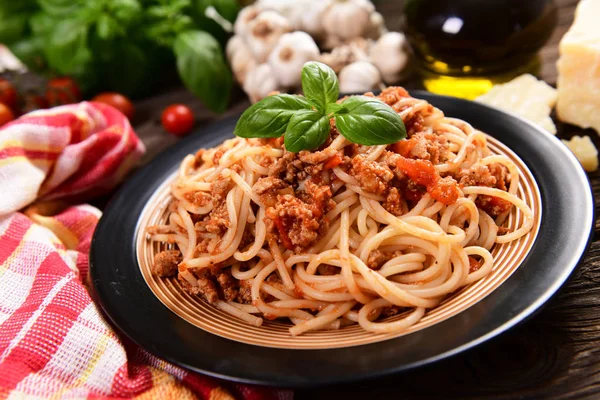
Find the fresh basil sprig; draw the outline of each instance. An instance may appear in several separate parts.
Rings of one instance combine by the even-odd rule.
[[[288,151],[295,152],[319,148],[327,140],[330,130],[330,118],[334,118],[338,132],[351,142],[366,145],[380,145],[394,143],[406,137],[406,131],[402,118],[390,107],[375,97],[359,96],[349,97],[340,103],[336,102],[339,95],[339,83],[334,71],[326,65],[318,62],[309,62],[304,65],[302,72],[302,87],[306,98],[298,95],[280,94],[267,97],[248,108],[237,122],[234,134],[246,138],[275,138],[284,135],[284,143]]]

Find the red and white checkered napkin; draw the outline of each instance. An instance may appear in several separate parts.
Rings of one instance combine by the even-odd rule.
[[[0,398],[80,399],[85,398],[211,399],[290,399],[293,393],[240,385],[231,385],[178,368],[119,338],[106,322],[87,290],[88,253],[93,232],[101,212],[90,205],[69,205],[110,189],[123,177],[144,151],[144,147],[123,115],[113,108],[102,104],[86,102],[28,114],[0,129]]]

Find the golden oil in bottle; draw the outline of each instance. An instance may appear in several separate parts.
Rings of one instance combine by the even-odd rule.
[[[494,84],[506,82],[523,73],[537,73],[540,65],[537,52],[549,38],[557,22],[557,10],[552,0],[406,0],[403,19],[404,30],[415,54],[417,70],[426,89],[435,93],[472,99],[488,91]]]

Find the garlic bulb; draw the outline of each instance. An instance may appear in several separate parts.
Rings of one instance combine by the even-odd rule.
[[[318,57],[317,61],[321,62],[327,65],[333,69],[336,74],[339,74],[342,68],[349,64],[353,62],[353,55],[352,51],[348,45],[343,45],[333,49],[330,53],[323,53]]]
[[[273,69],[268,64],[264,63],[257,66],[249,71],[246,77],[243,87],[244,91],[249,95],[250,99],[253,103],[258,101],[265,97],[270,93],[277,90],[279,88],[279,84],[274,76]]]
[[[381,76],[379,70],[372,64],[366,61],[358,61],[344,67],[339,74],[339,85],[341,93],[360,93],[368,91],[378,87],[381,83]]]
[[[293,30],[302,30],[300,16],[308,3],[313,4],[317,1],[307,0],[259,0],[254,4],[262,11],[269,10],[274,11],[286,18]]]
[[[322,24],[327,34],[332,36],[337,37],[343,41],[363,36],[370,26],[370,15],[374,11],[374,7],[370,1],[366,0],[334,0],[330,7],[323,13]]]
[[[304,6],[301,8],[298,16],[300,20],[300,29],[308,33],[312,36],[318,38],[323,37],[325,33],[323,22],[323,18],[324,14],[333,2],[333,0],[321,0],[317,1],[310,1],[304,2]]]
[[[234,33],[243,37],[247,33],[250,22],[256,18],[260,13],[259,7],[252,5],[242,9],[238,14],[234,24]]]
[[[226,47],[226,58],[230,63],[233,56],[233,55],[243,47],[247,47],[243,39],[240,35],[235,35],[227,42]]]
[[[301,74],[303,66],[307,61],[316,60],[319,55],[319,49],[311,36],[304,32],[297,31],[282,35],[269,57],[268,62],[271,67],[276,78],[283,86],[292,87],[299,85],[301,80]]]
[[[396,83],[400,78],[402,70],[406,67],[409,57],[406,48],[406,39],[403,33],[396,32],[388,32],[381,36],[372,48],[370,52],[369,59],[379,70],[385,83]]]
[[[253,69],[257,64],[256,60],[252,56],[252,55],[246,46],[240,46],[232,55],[230,62],[233,74],[237,81],[242,85],[244,84],[247,75],[249,71]]]
[[[370,21],[369,26],[366,33],[366,37],[377,40],[379,38],[388,31],[385,25],[384,17],[378,12],[372,12],[370,15]]]
[[[264,11],[250,21],[247,27],[247,34],[245,38],[249,48],[255,59],[259,62],[264,62],[279,39],[284,33],[288,32],[292,29],[286,18],[273,11]]]
[[[368,61],[368,55],[371,45],[371,41],[361,38],[357,38],[347,43],[336,47],[329,53],[324,53],[319,56],[318,61],[325,63],[329,66],[338,74],[344,66],[357,61]]]

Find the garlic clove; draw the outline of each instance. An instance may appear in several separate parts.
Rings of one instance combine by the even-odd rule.
[[[279,85],[274,75],[273,70],[268,64],[264,63],[256,66],[248,71],[243,87],[244,91],[249,95],[250,101],[254,103],[265,97],[272,92],[278,90]]]
[[[366,0],[334,0],[330,7],[323,13],[322,23],[326,33],[330,36],[337,37],[343,41],[352,39],[358,37],[364,36],[370,25],[370,15],[374,11],[374,7],[370,1]]]
[[[389,84],[398,82],[402,72],[408,64],[409,58],[409,54],[407,50],[407,41],[403,33],[396,32],[388,32],[381,36],[372,48],[369,55],[369,59],[379,70],[384,81]]]
[[[349,0],[359,7],[363,8],[365,10],[370,14],[375,12],[375,7],[372,2],[371,0]],[[341,0],[344,1],[349,1],[347,0]]]
[[[243,39],[240,35],[235,35],[227,42],[226,47],[226,56],[227,60],[231,63],[232,58],[234,54],[242,48],[246,48],[246,45]]]
[[[369,26],[366,33],[366,37],[372,39],[376,40],[388,31],[385,25],[384,17],[378,12],[374,12],[370,14],[370,21]]]
[[[302,68],[307,61],[316,60],[319,55],[319,50],[314,40],[309,34],[299,31],[291,33],[287,33],[281,36],[277,44],[269,56],[268,61],[278,81],[285,87],[292,87],[300,85]]]
[[[346,66],[339,72],[339,77],[340,93],[360,93],[369,91],[378,88],[381,84],[381,76],[379,70],[372,64],[366,61],[357,61]]]
[[[305,8],[309,5],[315,3],[314,1],[310,0],[258,0],[255,4],[261,11],[269,10],[274,11],[286,18],[293,30],[302,30],[301,23],[301,16]]]
[[[234,25],[234,32],[236,35],[245,36],[247,32],[249,23],[256,18],[260,13],[259,8],[253,5],[244,8],[239,12]]]
[[[244,85],[246,77],[249,71],[253,69],[257,64],[256,60],[252,56],[252,55],[246,46],[240,46],[232,55],[230,62],[231,68],[234,76],[237,81],[240,85]]]
[[[300,30],[304,31],[316,38],[320,38],[325,35],[325,31],[323,23],[323,16],[324,14],[333,2],[333,0],[320,0],[318,1],[310,1],[304,2],[304,6],[299,14],[300,22]]]
[[[261,63],[265,61],[273,48],[281,36],[292,29],[286,18],[273,11],[263,11],[248,24],[247,34],[245,38],[249,48],[252,54],[257,61]]]

